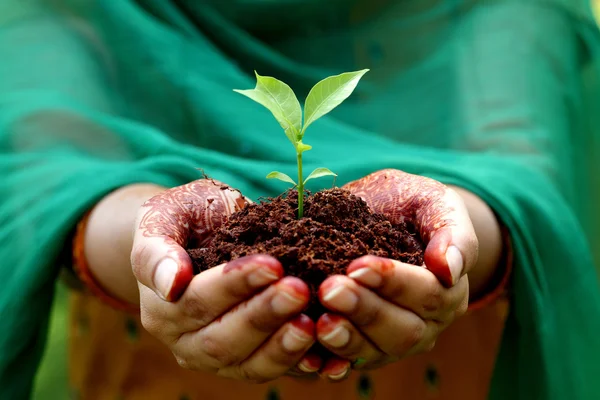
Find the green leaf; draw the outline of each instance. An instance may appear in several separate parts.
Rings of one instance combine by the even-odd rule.
[[[304,110],[304,124],[299,137],[302,138],[308,126],[321,117],[331,111],[349,97],[354,90],[362,76],[370,70],[364,69],[359,71],[349,72],[326,78],[316,84],[311,90],[306,98]]]
[[[234,89],[234,91],[248,97],[267,108],[274,116],[284,130],[287,137],[295,147],[299,140],[302,124],[302,112],[300,104],[293,91],[288,85],[283,82],[272,77],[261,76],[255,72],[257,80],[256,89],[246,90],[242,90]]]
[[[304,180],[304,184],[310,180],[313,179],[325,176],[336,176],[337,178],[337,174],[333,173],[333,172],[326,168],[320,167],[321,168],[317,168],[310,173],[308,177]]]
[[[296,182],[290,177],[286,174],[277,171],[273,171],[267,175],[266,178],[269,179],[276,179],[296,185]]]
[[[297,145],[297,152],[301,154],[304,152],[312,149],[312,146],[306,144],[300,141],[299,141]]]

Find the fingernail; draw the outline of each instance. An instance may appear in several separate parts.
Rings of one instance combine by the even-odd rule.
[[[282,271],[281,264],[273,257],[260,254],[256,254],[258,255],[253,255],[241,257],[227,262],[223,269],[223,273],[228,273],[237,270],[247,269],[254,268],[259,265],[264,268],[265,267],[272,270],[272,272]]]
[[[327,292],[323,297],[323,301],[330,304],[332,306],[341,311],[345,311],[349,312],[354,309],[358,301],[358,297],[348,288],[344,285],[340,284],[340,285],[335,286]]]
[[[274,273],[266,268],[258,267],[256,271],[252,272],[248,277],[248,282],[251,286],[260,287],[275,281],[279,279],[279,276]]]
[[[318,367],[314,367],[304,360],[303,360],[297,365],[300,370],[306,373],[314,373],[318,371],[319,369]]]
[[[282,344],[285,349],[290,352],[296,352],[301,350],[305,348],[310,345],[313,340],[311,336],[307,335],[302,331],[295,328],[290,328],[284,335],[282,340]]]
[[[347,368],[343,369],[340,373],[333,374],[329,374],[328,377],[330,379],[336,381],[345,378],[349,371],[349,368],[345,367]]]
[[[293,295],[283,290],[279,290],[277,294],[273,297],[272,302],[272,306],[275,313],[279,315],[286,315],[299,310],[304,303],[304,300]]]
[[[350,333],[347,328],[342,325],[338,325],[333,331],[321,337],[321,341],[325,342],[331,346],[336,348],[340,348],[346,346],[350,339]]]
[[[298,368],[302,371],[308,373],[312,373],[317,372],[321,368],[322,362],[321,357],[313,353],[309,353],[304,356],[302,360],[298,364]]]
[[[376,272],[372,269],[368,267],[364,267],[366,268],[361,268],[352,272],[347,276],[358,281],[370,287],[376,287],[380,286],[382,282],[382,278],[380,274]]]
[[[178,265],[176,261],[170,258],[164,258],[157,266],[154,275],[153,281],[159,295],[164,299],[166,299],[173,285],[178,269]]]
[[[349,373],[351,366],[350,362],[347,360],[336,358],[329,360],[323,369],[323,371],[327,371],[327,373],[321,373],[321,376],[335,381],[344,379]]]
[[[463,259],[462,255],[460,251],[457,247],[452,245],[447,248],[446,253],[446,260],[451,274],[453,279],[453,285],[459,280],[462,273],[463,267]]]

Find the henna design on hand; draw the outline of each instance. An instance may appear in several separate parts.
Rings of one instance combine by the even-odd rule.
[[[422,239],[427,243],[430,239],[432,234],[443,227],[450,226],[455,223],[448,217],[454,209],[446,204],[443,199],[447,189],[445,185],[432,179],[392,169],[385,169],[344,185],[344,189],[348,190],[353,194],[364,199],[374,212],[386,215],[392,223],[397,223],[407,219],[413,222],[419,231]]]
[[[210,240],[211,235],[223,222],[226,217],[242,209],[249,201],[238,191],[229,187],[218,181],[210,179],[202,179],[166,191],[148,200],[143,206],[148,208],[139,225],[145,237],[162,237],[167,241],[185,248],[189,245],[200,247]]]

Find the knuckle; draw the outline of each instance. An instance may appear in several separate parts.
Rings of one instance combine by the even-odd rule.
[[[392,354],[398,356],[402,356],[407,353],[412,349],[419,345],[425,337],[426,326],[423,321],[419,320],[420,321],[407,327],[404,334],[400,335],[399,334],[400,338],[392,350]]]
[[[237,365],[239,362],[238,358],[230,349],[232,348],[226,346],[208,335],[202,335],[200,339],[201,343],[201,349],[205,356],[211,360],[216,367],[221,368],[228,368]]]
[[[210,311],[210,306],[206,300],[206,299],[192,293],[190,295],[184,296],[181,304],[184,314],[198,321],[201,326],[205,326],[209,323],[212,318]]]
[[[436,278],[435,282],[430,283],[429,287],[426,291],[426,295],[424,299],[423,306],[424,311],[428,313],[432,313],[443,309],[446,307],[448,302],[446,297],[446,293],[442,286],[438,283]]]
[[[213,373],[213,374],[217,372],[218,368],[208,365],[202,355],[196,352],[190,352],[188,348],[182,348],[180,345],[171,349],[176,361],[181,368],[186,370]]]
[[[379,323],[382,319],[382,312],[381,307],[368,307],[364,305],[358,304],[356,309],[353,314],[354,314],[353,321],[357,326],[362,328],[375,325]],[[357,303],[361,303],[360,301]]]
[[[269,302],[262,307],[258,307],[250,312],[247,317],[248,323],[251,329],[258,332],[263,333],[268,333],[272,332],[278,328],[283,324],[284,320],[276,315]]]
[[[190,358],[184,355],[175,354],[175,357],[178,364],[182,369],[190,370],[195,371],[198,369],[195,364],[191,362]]]
[[[392,299],[399,299],[403,297],[406,293],[406,288],[405,284],[406,280],[402,279],[394,279],[393,281],[393,285],[390,286],[388,291],[389,293],[389,297]]]
[[[280,328],[290,316],[288,315],[281,315],[276,312],[273,303],[277,301],[276,296],[280,296],[275,287],[271,287],[256,297],[239,305],[238,309],[245,309],[247,323],[250,329],[262,333],[270,333]]]

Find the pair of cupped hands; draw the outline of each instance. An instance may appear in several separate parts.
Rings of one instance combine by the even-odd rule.
[[[165,191],[146,202],[139,211],[131,259],[134,274],[139,283],[142,324],[147,331],[169,347],[179,364],[184,368],[252,382],[265,382],[283,376],[320,376],[333,382],[346,379],[352,369],[376,368],[412,355],[432,349],[440,333],[467,310],[469,294],[467,274],[476,263],[478,243],[465,204],[457,192],[435,180],[395,170],[382,170],[342,187],[364,199],[373,211],[386,215],[392,222],[411,217],[426,244],[425,265],[417,266],[368,255],[352,261],[347,267],[346,274],[329,277],[320,286],[319,299],[328,311],[315,322],[302,313],[309,301],[309,290],[305,282],[295,277],[285,276],[282,265],[270,255],[246,256],[194,275],[185,247],[190,242],[200,246],[208,241],[226,216],[241,209],[248,201],[240,192],[214,180],[203,179]],[[308,350],[318,341],[334,355],[325,361]]]

